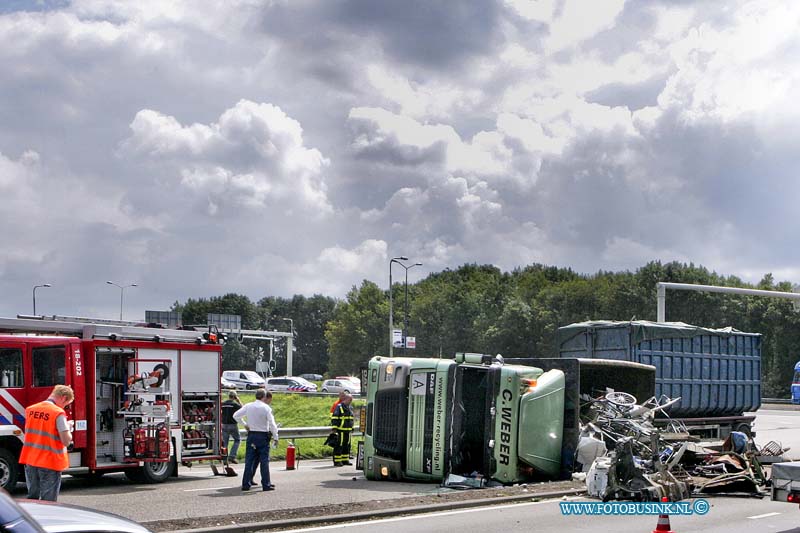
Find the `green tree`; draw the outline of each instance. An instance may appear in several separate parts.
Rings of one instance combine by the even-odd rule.
[[[184,304],[176,303],[173,307],[173,311],[181,311],[183,325],[199,325],[207,323],[208,313],[240,315],[243,329],[255,329],[259,322],[259,312],[255,305],[246,296],[230,293],[223,296],[207,298],[190,299]],[[223,348],[222,365],[224,370],[239,369],[255,369],[256,354],[255,347],[252,343],[241,343],[230,335]]]
[[[328,366],[328,345],[324,333],[326,324],[333,316],[336,299],[315,294],[311,299],[301,295],[296,295],[289,299],[274,297],[265,297],[258,302],[258,306],[264,319],[264,329],[275,329],[281,331],[289,331],[292,325],[295,333],[294,343],[293,370],[295,374],[310,373],[326,373]],[[283,354],[279,362],[278,373],[284,373],[286,366],[284,343],[279,351]]]
[[[346,301],[339,303],[335,309],[333,319],[327,323],[325,334],[329,347],[329,370],[332,375],[355,373],[373,356],[386,353],[388,331],[388,310],[386,296],[375,283],[365,280],[360,287],[353,287],[347,295]]]

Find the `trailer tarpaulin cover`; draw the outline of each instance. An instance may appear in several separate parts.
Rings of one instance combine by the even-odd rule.
[[[632,342],[636,343],[646,340],[651,340],[671,338],[691,338],[699,335],[710,334],[721,336],[728,336],[736,334],[743,335],[759,335],[741,332],[731,327],[715,329],[691,325],[680,322],[623,321],[614,321],[598,320],[571,324],[558,329],[558,341],[559,345],[579,334],[589,330],[621,327],[630,328]]]

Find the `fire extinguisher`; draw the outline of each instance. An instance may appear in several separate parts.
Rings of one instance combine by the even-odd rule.
[[[295,446],[293,442],[289,442],[287,446],[286,453],[286,470],[295,470],[295,458],[296,450]]]
[[[123,432],[123,456],[126,458],[132,458],[134,455],[134,435],[133,431],[131,427],[127,427]]]
[[[169,444],[169,433],[165,423],[161,423],[156,426],[157,429],[156,434],[156,456],[161,459],[165,458],[169,458],[170,453]]]
[[[134,454],[137,457],[145,457],[147,450],[147,443],[148,439],[146,429],[142,427],[138,427],[133,430]]]

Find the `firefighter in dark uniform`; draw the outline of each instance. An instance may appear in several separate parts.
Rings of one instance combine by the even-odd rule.
[[[349,461],[351,444],[350,444],[354,423],[353,416],[353,412],[351,408],[352,396],[348,394],[336,407],[331,418],[331,424],[332,428],[336,433],[336,441],[333,450],[333,463],[335,467],[353,464]]]
[[[240,437],[238,424],[232,415],[242,407],[241,401],[235,391],[230,391],[227,400],[221,404],[222,438],[223,446],[228,449],[228,463],[238,464],[237,455],[238,449],[240,445]],[[232,438],[233,444],[229,449],[228,444]]]

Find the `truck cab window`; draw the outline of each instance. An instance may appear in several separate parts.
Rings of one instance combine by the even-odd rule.
[[[0,349],[0,388],[11,388],[22,387],[24,383],[22,367],[22,351],[17,348]]]
[[[65,377],[66,373],[65,360],[66,349],[65,346],[55,346],[51,347],[35,348],[32,351],[33,375],[33,387],[49,387],[59,384],[66,384]]]

